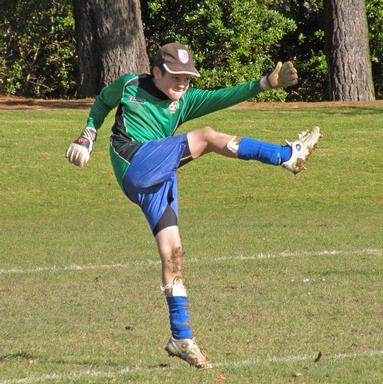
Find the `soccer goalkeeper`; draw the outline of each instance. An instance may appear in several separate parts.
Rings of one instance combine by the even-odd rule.
[[[174,135],[178,127],[185,122],[228,107],[253,97],[264,90],[295,85],[298,78],[296,70],[291,62],[278,63],[274,71],[257,81],[253,80],[233,87],[214,90],[203,90],[190,87],[190,78],[201,76],[196,69],[190,51],[184,46],[176,42],[162,46],[154,57],[152,74],[126,74],[104,88],[97,97],[90,111],[85,130],[68,148],[66,155],[70,162],[80,167],[84,166],[89,159],[99,129],[108,113],[117,106],[110,142],[110,156],[116,178],[122,190],[129,199],[140,207],[149,224],[157,245],[162,265],[162,288],[168,304],[171,336],[165,347],[170,356],[177,356],[196,368],[210,368],[212,365],[193,337],[190,321],[190,305],[182,273],[183,253],[178,226],[178,194],[176,172],[179,167],[210,152],[237,159],[260,161],[264,163],[282,167],[295,174],[303,170],[305,162],[315,147],[320,137],[319,127],[302,132],[294,142],[281,145],[263,142],[254,138],[228,135],[209,127],[204,127],[185,134]]]

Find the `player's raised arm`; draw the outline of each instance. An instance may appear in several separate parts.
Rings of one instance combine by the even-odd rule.
[[[278,88],[285,88],[297,84],[298,80],[298,76],[297,71],[291,62],[278,62],[275,69],[271,73],[264,76],[259,80],[251,80],[247,82],[230,87],[223,88],[215,90],[204,90],[195,88],[191,88],[184,94],[185,105],[182,118],[182,122],[196,118],[222,109],[227,108],[254,97],[261,92],[266,90]]]

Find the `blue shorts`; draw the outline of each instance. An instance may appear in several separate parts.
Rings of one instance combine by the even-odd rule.
[[[171,208],[174,213],[176,218],[178,218],[178,191],[176,173],[178,167],[184,154],[188,152],[187,134],[183,134],[162,139],[147,142],[141,145],[131,160],[130,164],[123,178],[123,190],[130,200],[140,206],[153,232],[167,209]]]

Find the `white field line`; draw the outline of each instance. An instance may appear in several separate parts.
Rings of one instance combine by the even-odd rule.
[[[110,370],[106,371],[90,369],[64,374],[53,373],[40,376],[31,376],[20,378],[7,379],[0,381],[0,384],[31,384],[52,381],[76,380],[84,378],[98,378],[113,379],[136,372],[148,373],[161,370],[192,369],[188,367],[181,368],[170,367],[162,368],[158,367],[152,368],[135,366],[137,367],[127,367],[120,369]],[[315,356],[309,355],[295,355],[297,356],[271,357],[264,359],[253,359],[238,361],[230,361],[213,364],[217,368],[227,368],[248,366],[270,364],[282,364],[294,362],[310,361],[314,363]],[[371,358],[383,356],[383,350],[372,350],[358,353],[342,353],[322,356],[320,360],[328,360],[332,361],[350,359],[365,358],[363,357]]]
[[[260,253],[253,255],[242,255],[226,257],[217,257],[212,260],[217,263],[229,261],[236,261],[270,259],[274,258],[293,257],[333,256],[353,254],[373,256],[383,256],[383,251],[380,249],[357,249],[355,250],[330,250],[308,251],[304,251],[272,253]],[[28,269],[18,268],[0,269],[0,274],[21,274],[45,272],[79,271],[94,270],[122,269],[134,266],[142,266],[159,265],[161,261],[157,261],[148,259],[141,261],[133,261],[126,263],[98,264],[57,266],[45,267],[39,267]],[[206,262],[206,259],[191,258],[184,261],[188,262]]]

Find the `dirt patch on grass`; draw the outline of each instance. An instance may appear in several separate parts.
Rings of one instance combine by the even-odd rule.
[[[28,98],[16,97],[0,97],[0,110],[32,110],[36,109],[40,110],[45,109],[89,109],[95,100],[91,98],[87,99],[63,100],[49,100]],[[246,101],[231,108],[235,109],[273,109],[304,108],[327,107],[355,107],[378,106],[383,106],[383,100],[376,100],[378,101],[366,102],[331,102],[327,101],[323,102],[256,102],[258,103]]]
[[[49,100],[28,98],[16,97],[0,97],[0,110],[14,110],[53,109],[89,109],[92,105],[95,99],[61,100]]]

